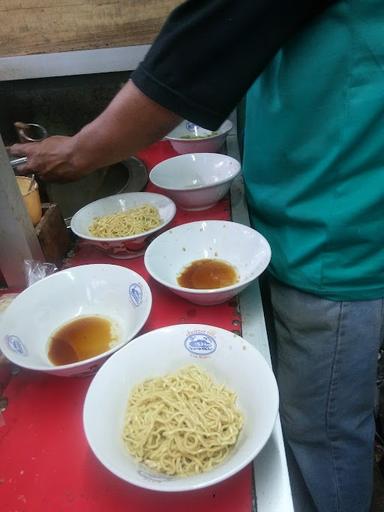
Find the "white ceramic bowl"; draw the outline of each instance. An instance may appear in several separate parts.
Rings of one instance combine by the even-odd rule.
[[[185,210],[204,210],[213,206],[227,194],[233,180],[241,172],[241,165],[237,160],[229,156],[215,153],[198,153],[181,155],[165,160],[154,167],[149,176],[150,181],[165,194],[172,198],[179,207]]]
[[[80,209],[72,218],[71,223],[71,229],[77,236],[83,239],[88,243],[97,247],[111,256],[115,258],[133,258],[141,255],[150,241],[155,236],[169,224],[173,218],[176,212],[176,207],[173,201],[169,198],[160,194],[145,192],[133,192],[113,195],[100,199],[89,204]],[[95,237],[89,232],[89,228],[95,217],[126,211],[143,204],[150,204],[154,206],[158,209],[162,221],[161,225],[142,234],[123,237],[101,238]]]
[[[271,256],[270,246],[265,238],[255,230],[247,226],[229,221],[212,220],[188,223],[175,227],[165,232],[155,239],[148,247],[144,256],[144,262],[148,272],[155,280],[168,288],[176,294],[196,304],[207,305],[223,303],[238,294],[264,271],[269,263]],[[224,260],[236,269],[239,279],[235,284],[221,288],[211,289],[203,289],[183,288],[177,283],[177,278],[181,271],[192,262],[204,258]]]
[[[206,153],[212,152],[213,153],[217,152],[223,145],[229,132],[232,128],[232,122],[227,120],[215,131],[209,130],[201,127],[189,121],[184,120],[165,137],[176,151],[181,154],[190,153],[197,153],[201,152]]]
[[[278,390],[272,371],[258,350],[242,338],[226,330],[207,325],[195,324],[186,324],[166,327],[149,332],[137,338],[115,354],[104,364],[93,379],[85,400],[83,418],[86,437],[94,453],[101,463],[114,474],[131,484],[158,491],[187,491],[209,486],[225,479],[238,472],[255,458],[270,437],[278,412]],[[214,380],[225,385],[237,394],[239,407],[244,415],[244,425],[234,449],[222,463],[208,472],[186,477],[172,477],[159,474],[136,462],[125,448],[121,437],[127,400],[133,386],[151,377],[163,376],[189,365],[197,365],[206,370]]]
[[[107,357],[130,341],[143,327],[151,311],[152,299],[150,288],[142,277],[132,270],[116,265],[93,264],[80,266],[60,271],[36,282],[17,296],[3,314],[0,329],[0,349],[9,360],[19,366],[62,376],[85,375],[95,371]],[[95,315],[104,317],[110,320],[117,335],[116,341],[113,347],[98,356],[74,363],[58,366],[51,363],[48,357],[48,342],[51,334],[64,324],[77,318]]]

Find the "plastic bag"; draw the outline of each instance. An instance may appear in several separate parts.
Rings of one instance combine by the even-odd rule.
[[[26,283],[28,287],[40,280],[52,274],[57,270],[58,270],[55,264],[47,262],[42,262],[34,260],[24,260],[24,270],[26,278]]]

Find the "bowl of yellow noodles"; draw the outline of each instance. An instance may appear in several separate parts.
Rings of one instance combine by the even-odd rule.
[[[162,231],[172,220],[176,212],[176,206],[172,200],[161,194],[146,192],[134,192],[113,195],[95,201],[83,207],[72,217],[71,224],[72,231],[87,244],[93,245],[114,258],[134,258],[144,253],[145,249],[152,239]]]
[[[256,348],[240,336],[220,328],[203,324],[184,324],[164,327],[141,335],[113,355],[100,369],[91,382],[84,404],[83,420],[86,437],[95,457],[113,474],[134,485],[158,491],[171,492],[187,491],[207,487],[234,475],[254,459],[270,437],[278,412],[278,390],[271,368]]]

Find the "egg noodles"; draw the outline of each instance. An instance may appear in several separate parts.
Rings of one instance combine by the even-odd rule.
[[[157,208],[149,204],[144,204],[137,207],[132,208],[126,211],[114,213],[110,215],[106,215],[95,218],[89,228],[89,232],[93,235],[100,238],[106,238],[130,236],[139,234],[153,229],[161,224],[161,219]]]
[[[146,380],[134,387],[129,397],[125,418],[122,437],[127,449],[136,459],[155,471],[169,475],[187,476],[208,471],[223,461],[237,442],[243,423],[243,416],[236,405],[237,395],[223,385],[215,383],[207,372],[196,366],[189,366],[167,375]]]

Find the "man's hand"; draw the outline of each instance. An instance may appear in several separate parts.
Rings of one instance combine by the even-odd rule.
[[[18,171],[22,173],[35,173],[42,179],[48,181],[74,181],[102,167],[122,161],[142,149],[159,140],[172,130],[182,120],[179,116],[145,96],[130,80],[119,92],[101,114],[72,137],[60,136],[52,136],[42,141],[25,144],[15,144],[8,149],[11,155],[17,157],[27,157],[27,163],[18,167]]]
[[[65,182],[74,181],[89,173],[95,169],[88,169],[80,164],[82,163],[76,157],[76,141],[74,137],[58,136],[52,136],[39,142],[15,144],[8,148],[8,151],[12,156],[27,157],[27,163],[17,167],[17,171],[22,174],[35,173],[44,181],[50,181]]]

